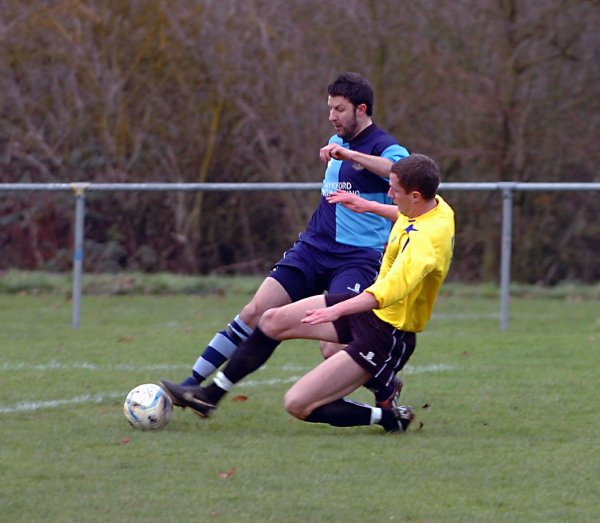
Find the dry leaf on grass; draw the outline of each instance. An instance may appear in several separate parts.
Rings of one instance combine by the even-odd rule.
[[[227,479],[233,476],[236,472],[236,468],[232,468],[228,471],[219,473],[219,477],[222,479]]]

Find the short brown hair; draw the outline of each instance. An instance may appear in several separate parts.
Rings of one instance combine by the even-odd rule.
[[[434,198],[440,183],[440,173],[439,168],[435,162],[427,156],[422,154],[413,154],[403,158],[396,162],[392,165],[391,172],[395,173],[398,177],[400,186],[407,192],[417,191],[427,200]]]
[[[339,75],[328,87],[328,94],[331,96],[341,96],[347,99],[355,108],[361,104],[366,104],[366,116],[372,116],[373,110],[374,96],[373,89],[368,80],[359,74],[354,72],[346,72]]]

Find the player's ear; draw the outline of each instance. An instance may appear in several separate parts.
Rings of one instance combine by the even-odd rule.
[[[363,104],[358,104],[356,107],[356,111],[361,115],[365,115],[367,110],[367,108],[366,104],[362,103]]]

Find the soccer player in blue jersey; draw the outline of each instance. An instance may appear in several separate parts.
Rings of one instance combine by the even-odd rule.
[[[454,241],[454,211],[437,193],[440,179],[438,166],[427,155],[415,154],[396,162],[391,169],[389,193],[397,207],[397,216],[376,281],[359,294],[346,292],[308,297],[297,302],[266,311],[249,339],[241,345],[223,370],[208,387],[197,387],[177,392],[174,399],[204,417],[209,416],[222,398],[238,381],[261,366],[270,356],[281,341],[298,338],[323,340],[346,345],[299,380],[285,395],[285,407],[288,412],[304,421],[344,427],[377,424],[389,432],[405,432],[414,417],[412,407],[394,405],[391,409],[375,407],[344,399],[347,395],[366,383],[377,381],[387,383],[408,361],[416,345],[416,334],[424,329],[431,316],[433,305],[450,266]]]
[[[192,375],[178,385],[165,380],[162,385],[178,394],[188,387],[197,386],[233,356],[237,347],[249,338],[265,310],[288,304],[315,294],[350,292],[357,294],[373,283],[378,271],[385,242],[391,227],[391,221],[385,217],[385,208],[394,208],[387,194],[389,173],[393,163],[409,154],[396,140],[373,123],[373,91],[368,81],[357,73],[348,72],[340,75],[328,87],[329,119],[337,132],[320,151],[320,158],[327,165],[321,191],[322,197],[304,232],[300,234],[297,241],[274,266],[251,300],[223,331],[216,334],[193,366]],[[328,201],[328,196],[337,194],[340,190],[357,195],[372,204],[374,210],[369,213],[356,213],[347,204]],[[383,386],[376,384],[376,399],[384,406],[390,406],[399,391],[402,383],[390,381]],[[323,356],[328,357],[339,349],[339,345],[321,342]]]

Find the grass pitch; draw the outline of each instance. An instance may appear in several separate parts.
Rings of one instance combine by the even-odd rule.
[[[570,297],[512,297],[509,331],[500,333],[497,295],[460,288],[456,293],[450,284],[439,300],[427,331],[418,337],[417,349],[403,375],[406,384],[402,402],[414,406],[418,417],[407,435],[386,435],[379,426],[345,429],[293,421],[282,408],[283,393],[295,380],[321,360],[315,342],[295,341],[282,344],[268,364],[237,387],[209,421],[178,409],[164,431],[143,433],[130,428],[121,414],[125,394],[135,385],[164,377],[177,380],[186,376],[205,342],[231,318],[248,298],[246,291],[205,296],[84,296],[81,328],[74,332],[70,326],[70,302],[60,295],[0,295],[0,521],[23,522],[240,522],[549,522],[600,521],[600,418],[597,389],[600,378],[600,301]],[[371,400],[367,391],[358,391],[356,399]]]

